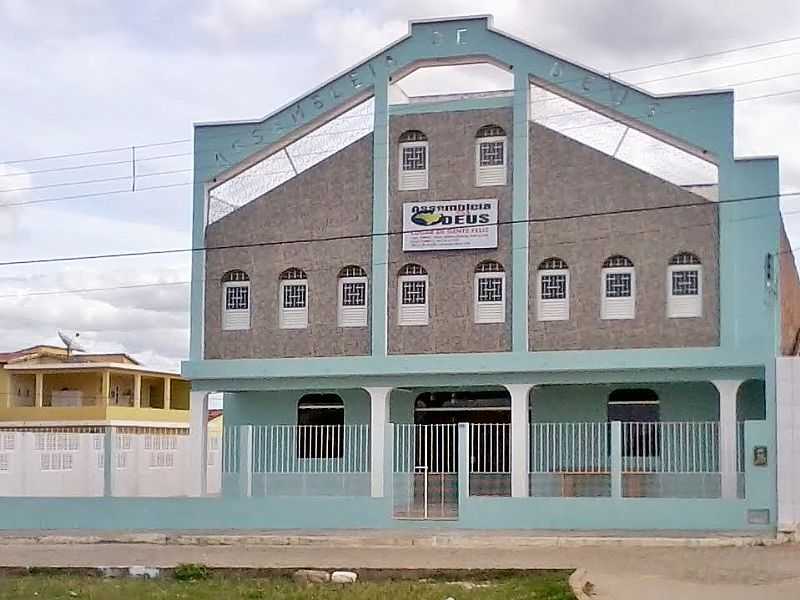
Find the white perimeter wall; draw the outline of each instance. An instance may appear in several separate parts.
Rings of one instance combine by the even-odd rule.
[[[782,529],[796,530],[800,524],[800,357],[779,357],[776,362],[777,428],[778,455],[777,460],[778,499],[778,526]]]
[[[102,496],[104,492],[104,433],[13,432],[0,430],[0,496],[52,497],[87,496]],[[191,457],[189,435],[140,434],[114,433],[111,478],[112,495],[132,497],[165,497],[189,495]],[[208,494],[215,495],[221,492],[221,433],[213,432],[209,434],[208,454]]]

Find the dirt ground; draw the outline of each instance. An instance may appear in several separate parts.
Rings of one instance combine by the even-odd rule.
[[[236,546],[188,546],[107,543],[56,545],[34,544],[0,544],[0,566],[124,566],[139,565],[168,567],[190,562],[222,567],[244,567],[395,568],[586,568],[596,589],[598,599],[631,600],[651,599],[706,600],[762,600],[800,598],[800,545],[786,545],[759,547],[658,547],[613,546],[500,548],[404,547]]]

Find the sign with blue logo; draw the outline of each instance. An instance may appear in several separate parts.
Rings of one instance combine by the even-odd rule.
[[[462,200],[403,203],[403,251],[447,250],[493,248],[497,248],[497,224],[498,220],[497,199],[479,199],[475,200]]]

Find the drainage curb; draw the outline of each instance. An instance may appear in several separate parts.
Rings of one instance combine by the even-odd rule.
[[[614,547],[738,547],[769,546],[787,543],[786,536],[774,537],[705,537],[701,538],[657,537],[528,536],[521,535],[509,536],[481,536],[436,534],[432,535],[357,535],[237,534],[175,534],[153,533],[127,533],[123,534],[81,535],[47,534],[42,535],[0,536],[0,546],[19,545],[139,544],[174,546],[304,546],[360,548],[369,547],[411,547],[500,548],[514,549],[544,547],[582,547],[591,546]]]

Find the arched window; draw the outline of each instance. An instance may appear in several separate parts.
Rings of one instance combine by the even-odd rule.
[[[475,147],[476,186],[489,186],[506,185],[507,175],[507,137],[503,128],[496,125],[487,125],[480,128],[476,134]]]
[[[222,276],[222,293],[223,297],[222,324],[222,330],[249,330],[251,325],[250,306],[250,283],[249,276],[243,270],[229,270]]]
[[[425,134],[417,130],[407,130],[399,137],[399,154],[398,189],[402,191],[423,190],[428,188],[428,142]]]
[[[362,327],[367,325],[368,297],[368,281],[366,272],[362,267],[355,265],[349,265],[340,270],[338,278],[338,327]]]
[[[302,269],[291,267],[280,274],[279,299],[280,304],[279,317],[279,327],[283,329],[300,329],[308,327],[308,286],[307,275]]]
[[[608,258],[603,264],[601,285],[603,289],[601,311],[601,319],[633,319],[635,315],[635,307],[636,285],[634,264],[629,258],[619,255],[615,255]]]
[[[409,263],[401,268],[398,275],[398,324],[402,326],[421,325],[427,325],[429,321],[429,302],[428,275],[425,269],[417,264]]]
[[[505,275],[503,266],[498,262],[491,260],[486,260],[478,264],[475,269],[474,280],[474,317],[475,323],[503,323],[505,319]]]
[[[655,424],[660,420],[660,404],[657,393],[651,389],[643,388],[628,388],[613,390],[609,396],[607,407],[608,422],[618,421],[622,422],[622,452],[624,457],[652,457],[659,456],[660,450],[659,430]]]
[[[537,304],[538,321],[569,320],[569,272],[567,264],[563,259],[552,257],[541,262],[538,267]]]
[[[688,252],[682,252],[673,256],[669,261],[667,287],[667,317],[672,318],[689,318],[702,316],[702,263],[696,255]]]
[[[304,459],[321,459],[342,458],[344,447],[344,404],[340,396],[333,394],[306,394],[299,400],[297,410],[298,435],[297,440],[297,457]]]

